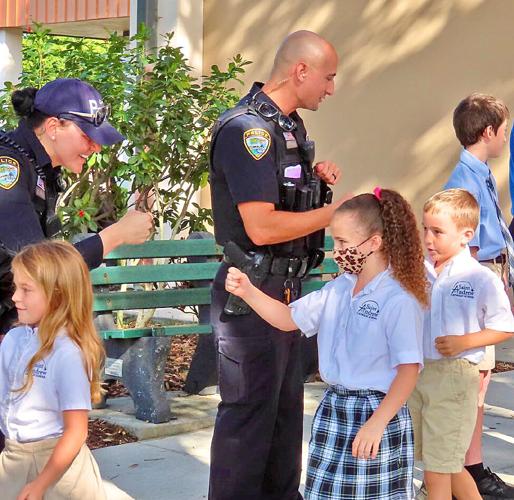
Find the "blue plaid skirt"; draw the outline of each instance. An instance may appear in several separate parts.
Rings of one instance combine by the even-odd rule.
[[[410,500],[414,498],[413,481],[414,450],[412,425],[410,415],[405,404],[386,427],[376,459],[360,459],[352,457],[352,443],[358,431],[371,416],[386,395],[378,391],[364,390],[353,391],[331,386],[326,392],[317,410],[313,421],[309,452],[305,496],[305,500]]]

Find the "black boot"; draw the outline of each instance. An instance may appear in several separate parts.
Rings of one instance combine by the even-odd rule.
[[[491,471],[490,468],[484,468],[485,474],[477,483],[478,489],[484,500],[514,499],[514,487],[506,483],[496,474]]]

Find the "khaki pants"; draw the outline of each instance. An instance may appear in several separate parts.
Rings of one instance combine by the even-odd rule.
[[[47,463],[57,443],[59,438],[27,443],[19,443],[6,438],[5,449],[0,455],[0,497],[4,500],[15,500],[25,485],[35,479]],[[54,486],[48,489],[44,496],[44,500],[105,500],[105,492],[97,464],[88,447],[84,444],[68,469]]]

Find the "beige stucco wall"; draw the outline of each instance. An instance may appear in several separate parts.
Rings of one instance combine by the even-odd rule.
[[[378,184],[399,190],[420,210],[424,200],[443,185],[459,155],[459,146],[453,132],[450,115],[460,99],[473,91],[488,92],[503,98],[514,113],[514,0],[204,0],[204,72],[213,64],[225,64],[233,54],[240,53],[254,63],[247,69],[246,82],[267,79],[276,48],[284,36],[297,29],[309,29],[320,33],[332,42],[339,52],[341,60],[336,82],[336,94],[326,100],[317,112],[302,111],[312,138],[316,140],[318,159],[333,159],[343,168],[344,177],[337,193],[368,191]],[[490,164],[498,181],[504,210],[511,210],[508,195],[508,145],[503,156]]]

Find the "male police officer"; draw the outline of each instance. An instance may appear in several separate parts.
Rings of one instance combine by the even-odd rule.
[[[303,388],[299,334],[285,334],[274,329],[242,304],[233,303],[223,288],[228,264],[248,267],[250,273],[266,293],[289,302],[298,296],[301,278],[322,259],[323,233],[334,211],[344,200],[324,206],[329,201],[327,184],[336,184],[341,174],[335,163],[324,161],[312,167],[313,143],[307,139],[303,122],[296,112],[298,108],[316,110],[323,99],[333,93],[338,57],[333,46],[314,32],[298,31],[288,36],[278,50],[269,81],[264,85],[256,83],[238,106],[222,115],[213,133],[211,148],[211,183],[216,241],[225,247],[225,261],[213,282],[211,318],[219,356],[219,381],[221,397],[212,443],[209,499],[214,500],[276,499],[285,500],[302,499],[298,489],[300,480],[303,409]]]

